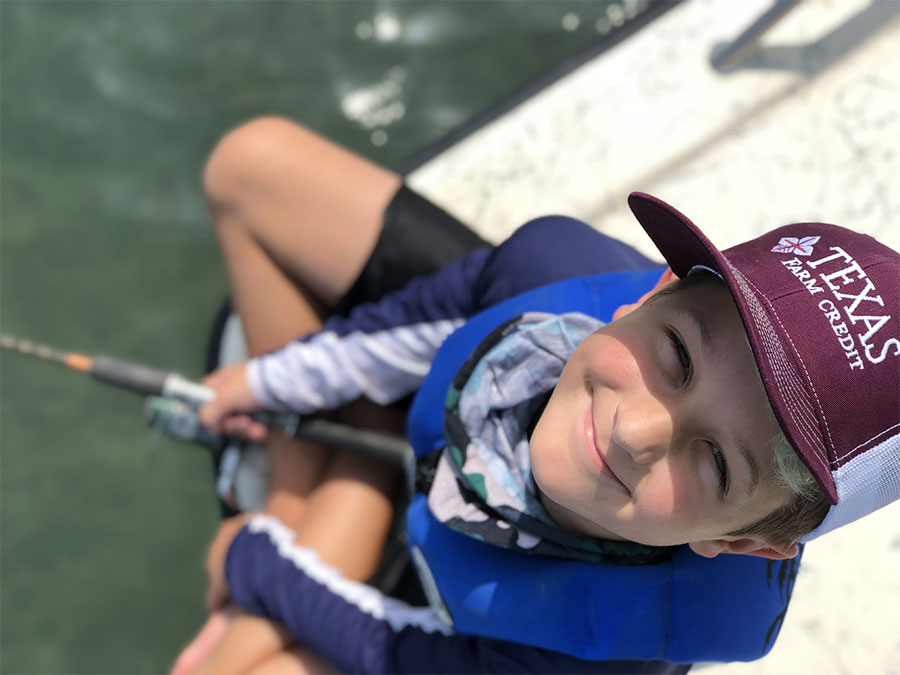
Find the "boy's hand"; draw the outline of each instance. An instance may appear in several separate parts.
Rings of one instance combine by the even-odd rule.
[[[214,433],[241,437],[261,443],[267,437],[268,431],[266,427],[252,418],[248,413],[261,410],[261,406],[251,392],[246,376],[247,362],[224,367],[210,374],[203,382],[215,391],[215,397],[199,409],[198,416],[201,423]]]

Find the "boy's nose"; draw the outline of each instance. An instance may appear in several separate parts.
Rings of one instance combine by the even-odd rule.
[[[660,402],[650,397],[637,401],[624,401],[617,408],[613,435],[615,442],[629,454],[636,463],[643,464],[651,463],[666,453],[671,444],[673,426],[671,414]]]

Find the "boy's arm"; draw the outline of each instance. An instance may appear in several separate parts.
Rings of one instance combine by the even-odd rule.
[[[378,302],[358,306],[346,317],[335,316],[326,321],[321,331],[292,342],[280,349],[248,361],[247,381],[256,400],[265,408],[306,413],[333,408],[362,396],[383,404],[398,400],[416,389],[426,374],[436,351],[446,337],[478,309],[475,287],[489,250],[480,249],[429,276],[415,279],[402,289],[386,296]]]
[[[688,667],[656,662],[590,662],[554,652],[499,640],[463,636],[455,633],[438,618],[430,608],[417,608],[388,597],[371,587],[347,579],[320,561],[314,551],[294,545],[292,532],[274,518],[256,517],[238,535],[228,553],[226,571],[233,601],[254,613],[281,622],[298,641],[343,672],[377,673],[466,672],[575,672],[614,673],[637,672],[656,673],[685,672]]]

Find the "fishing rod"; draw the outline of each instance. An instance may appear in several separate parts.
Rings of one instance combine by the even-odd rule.
[[[100,382],[146,395],[154,395],[183,401],[195,407],[199,407],[214,398],[214,390],[192,381],[176,373],[150,367],[142,364],[105,355],[90,356],[77,352],[64,352],[49,346],[35,343],[8,335],[0,335],[0,347],[43,360],[59,363],[72,370],[86,373]]]
[[[216,396],[213,389],[177,373],[106,355],[91,356],[77,352],[68,352],[8,335],[0,335],[0,348],[63,365],[71,370],[84,373],[105,384],[146,396],[145,416],[150,424],[161,427],[178,439],[195,441],[210,448],[217,443],[216,438],[200,424],[195,411]],[[267,412],[253,414],[255,419],[270,428],[295,437],[356,452],[406,468],[411,460],[411,448],[405,439],[397,435],[382,431],[352,427],[319,418]]]

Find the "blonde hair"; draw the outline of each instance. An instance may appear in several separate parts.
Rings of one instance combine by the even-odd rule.
[[[778,479],[795,494],[811,500],[816,498],[816,493],[821,491],[817,483],[794,449],[783,434],[779,433],[772,441],[772,446],[775,466]]]

